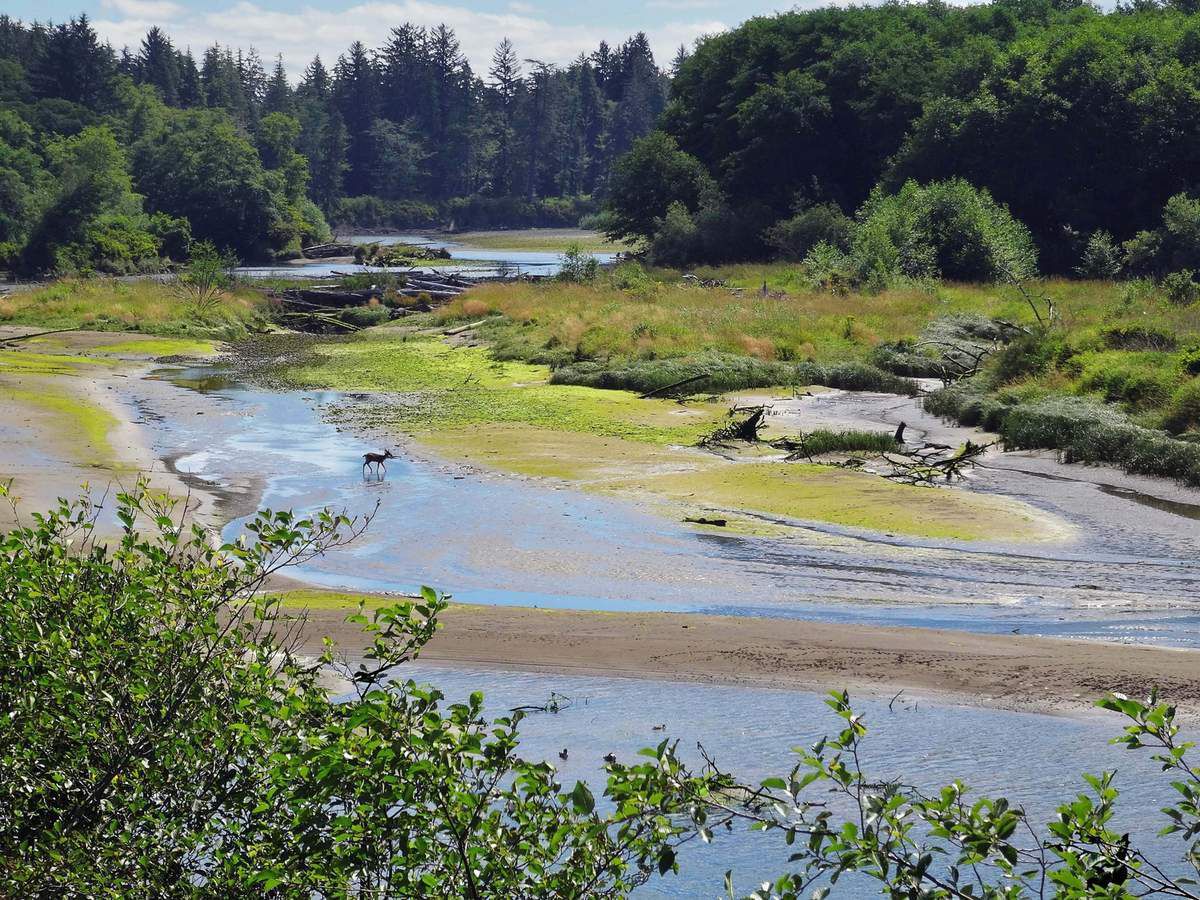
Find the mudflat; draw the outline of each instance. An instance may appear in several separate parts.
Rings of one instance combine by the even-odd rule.
[[[452,604],[443,617],[444,627],[423,653],[421,661],[519,670],[719,682],[822,691],[840,687],[874,696],[928,697],[951,702],[1017,710],[1062,713],[1084,713],[1109,690],[1141,697],[1157,686],[1190,721],[1200,719],[1200,652],[1184,650],[1016,635],[981,634],[932,629],[846,625],[801,620],[665,613],[614,613]],[[344,622],[348,610],[315,605],[306,609],[302,638],[305,648],[318,653],[323,636],[331,636],[350,657],[366,645],[358,627]]]

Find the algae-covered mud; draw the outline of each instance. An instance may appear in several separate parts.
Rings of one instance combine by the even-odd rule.
[[[704,513],[719,514],[739,532],[776,531],[762,517],[783,517],[921,538],[1032,543],[1061,540],[1069,531],[1060,520],[1025,504],[953,490],[935,491],[890,482],[871,474],[830,467],[771,462],[787,454],[764,455],[755,449],[734,459],[695,447],[700,439],[720,427],[737,398],[690,404],[641,398],[629,392],[550,384],[548,367],[493,359],[484,347],[455,347],[433,337],[383,330],[373,337],[319,347],[313,360],[286,373],[294,383],[369,394],[339,403],[328,412],[337,422],[391,441],[411,436],[453,459],[522,474],[565,479],[592,491],[649,499],[673,518],[704,518]]]
[[[74,332],[21,339],[0,351],[0,482],[8,484],[27,510],[42,510],[54,504],[59,496],[76,496],[85,488],[97,500],[116,486],[131,486],[141,476],[155,489],[180,498],[187,496],[187,486],[167,472],[150,449],[139,427],[140,416],[127,385],[146,372],[152,358],[208,355],[216,348],[211,342],[188,339],[155,338],[118,334]],[[0,338],[21,337],[34,329],[4,329]],[[196,511],[210,512],[206,498],[196,497],[192,505]],[[8,523],[12,510],[0,506],[0,525]]]

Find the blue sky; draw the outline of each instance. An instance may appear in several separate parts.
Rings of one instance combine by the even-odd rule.
[[[664,66],[681,43],[689,44],[698,36],[728,28],[749,17],[794,6],[793,0],[545,0],[265,0],[4,0],[3,11],[18,18],[61,21],[86,11],[103,37],[117,46],[136,46],[150,24],[162,25],[180,45],[198,51],[213,43],[256,47],[266,59],[280,52],[290,72],[298,73],[316,52],[329,62],[355,38],[372,47],[382,43],[391,27],[407,20],[427,25],[444,21],[454,27],[470,60],[478,70],[485,70],[492,48],[504,35],[512,38],[521,57],[561,63],[595,47],[602,38],[614,43],[639,30],[647,32]]]

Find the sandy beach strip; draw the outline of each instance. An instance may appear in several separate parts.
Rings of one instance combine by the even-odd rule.
[[[421,655],[421,662],[482,668],[740,684],[821,692],[842,687],[863,695],[889,697],[903,691],[905,697],[1016,710],[1072,714],[1086,712],[1109,690],[1142,697],[1155,687],[1189,720],[1200,721],[1200,653],[1186,650],[1015,635],[995,635],[931,629],[845,625],[800,620],[666,613],[610,613],[454,604],[442,617],[443,629]],[[351,658],[366,645],[357,626],[345,624],[346,609],[307,609],[302,641],[308,649],[318,653],[322,637],[330,635]]]

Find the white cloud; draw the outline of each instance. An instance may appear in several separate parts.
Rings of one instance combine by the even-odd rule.
[[[160,24],[164,20],[174,17],[184,12],[184,8],[177,4],[166,0],[101,0],[101,8],[110,9],[128,18],[143,20],[159,20]]]
[[[532,7],[517,0],[503,13],[481,13],[460,5],[419,0],[365,1],[340,10],[308,5],[287,11],[270,10],[246,0],[193,12],[165,0],[104,0],[104,7],[117,13],[92,23],[101,36],[117,47],[136,47],[151,24],[161,25],[178,47],[190,47],[197,54],[214,43],[245,48],[253,46],[268,60],[281,53],[288,72],[295,78],[317,53],[329,66],[356,39],[373,49],[384,43],[390,29],[407,22],[428,26],[444,23],[454,29],[472,66],[478,73],[486,73],[495,46],[504,36],[512,39],[520,56],[564,65],[582,52],[592,52],[603,38],[613,43],[626,39],[637,27],[604,29],[551,21],[534,15]],[[673,23],[646,30],[661,65],[668,65],[680,43],[689,43],[702,34],[723,30],[726,26],[718,21]]]

